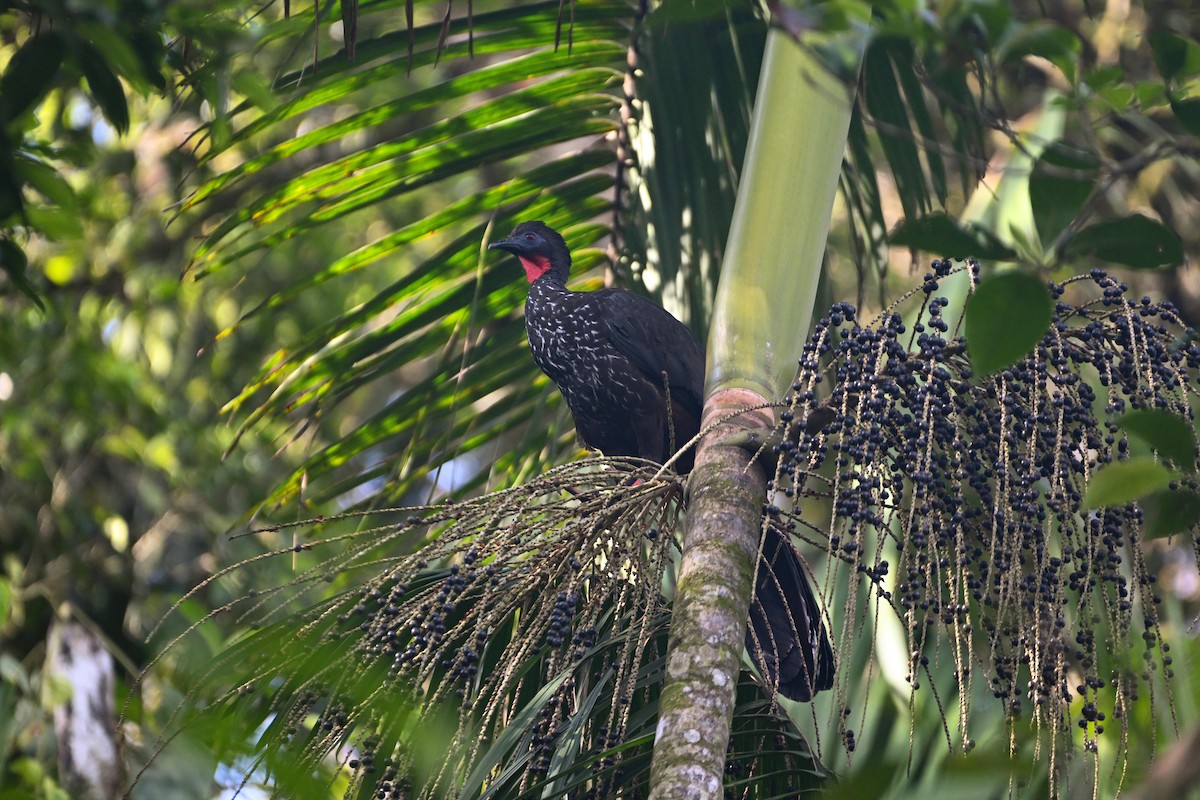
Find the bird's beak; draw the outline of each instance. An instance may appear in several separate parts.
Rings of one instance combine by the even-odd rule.
[[[488,245],[488,250],[499,249],[515,254],[519,252],[520,248],[518,243],[510,241],[509,239],[499,240]]]

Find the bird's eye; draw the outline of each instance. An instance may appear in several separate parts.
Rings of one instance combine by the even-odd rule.
[[[535,238],[533,234],[529,233],[527,233],[524,238],[528,241],[533,241]]]

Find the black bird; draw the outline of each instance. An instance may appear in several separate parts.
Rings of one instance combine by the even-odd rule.
[[[691,331],[667,311],[639,295],[615,288],[584,293],[567,290],[572,258],[562,236],[539,220],[519,224],[507,239],[491,243],[488,248],[508,251],[519,259],[530,285],[524,315],[534,362],[557,384],[571,411],[582,443],[609,456],[636,456],[662,463],[700,431],[706,353]],[[805,702],[833,685],[833,653],[818,604],[796,551],[786,537],[774,527],[767,528],[745,642],[757,665],[785,697]],[[675,464],[681,473],[691,470],[693,459],[688,454]]]

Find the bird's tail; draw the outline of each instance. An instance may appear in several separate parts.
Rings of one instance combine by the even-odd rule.
[[[757,566],[754,598],[751,605],[746,636],[746,646],[754,662],[771,686],[784,696],[797,701],[809,701],[817,692],[832,689],[834,678],[834,655],[819,605],[804,567],[788,536],[773,525],[765,531],[761,560]]]

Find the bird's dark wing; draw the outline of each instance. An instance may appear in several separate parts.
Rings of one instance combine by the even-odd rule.
[[[834,656],[819,606],[802,563],[786,534],[771,524],[765,534],[761,559],[758,565],[754,598],[751,605],[745,645],[769,684],[784,696],[797,701],[809,701],[818,692],[832,688],[834,676]]]
[[[616,289],[606,289],[591,294],[600,304],[611,334],[611,343],[658,387],[663,385],[662,374],[666,373],[673,401],[682,405],[698,420],[703,403],[703,387],[705,368],[705,351],[691,331],[668,312],[649,300],[627,291]]]

